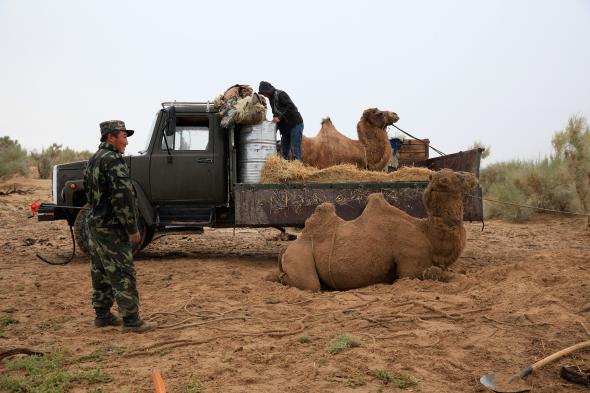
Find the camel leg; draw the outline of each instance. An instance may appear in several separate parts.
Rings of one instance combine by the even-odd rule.
[[[281,281],[286,284],[297,288],[316,292],[320,290],[320,281],[318,276],[312,251],[311,242],[308,241],[296,240],[286,248],[280,260],[280,268],[282,272]]]

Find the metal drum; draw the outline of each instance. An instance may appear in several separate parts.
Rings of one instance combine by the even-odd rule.
[[[239,141],[238,162],[239,160],[238,182],[243,183],[260,183],[261,171],[267,158],[277,153],[276,132],[276,124],[269,121],[265,121],[260,124],[249,126],[243,126],[237,131],[239,134]]]

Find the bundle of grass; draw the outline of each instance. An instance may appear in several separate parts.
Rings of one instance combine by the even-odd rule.
[[[412,167],[403,167],[396,171],[390,173],[362,170],[351,164],[341,164],[322,169],[304,165],[301,161],[288,161],[283,159],[279,156],[272,156],[266,162],[262,170],[261,177],[261,182],[266,184],[289,183],[332,183],[377,182],[420,181],[428,181],[432,171],[426,168]]]

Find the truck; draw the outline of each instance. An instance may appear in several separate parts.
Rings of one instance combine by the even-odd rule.
[[[240,144],[240,127],[221,128],[218,108],[208,102],[164,102],[155,115],[147,146],[137,155],[123,156],[129,168],[137,200],[141,240],[136,250],[146,247],[158,233],[186,231],[200,233],[206,228],[257,227],[273,227],[282,230],[288,227],[301,227],[319,204],[326,202],[334,203],[339,216],[350,221],[362,213],[370,193],[383,193],[388,202],[416,217],[427,216],[421,198],[428,181],[380,183],[264,184],[243,181],[241,159],[241,152],[245,147]],[[64,220],[68,223],[76,243],[82,250],[86,250],[86,236],[83,223],[87,208],[83,179],[86,161],[54,165],[52,176],[52,203],[41,203],[38,212],[38,221]],[[432,158],[402,161],[402,165],[411,165],[425,167],[435,170],[446,168],[470,172],[478,178],[482,148]],[[484,218],[480,187],[464,200],[464,220],[479,221]]]

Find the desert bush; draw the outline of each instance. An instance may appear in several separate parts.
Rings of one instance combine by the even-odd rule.
[[[26,175],[28,172],[29,161],[26,150],[21,147],[17,140],[12,140],[7,136],[0,137],[0,178],[10,176],[16,174]]]
[[[590,209],[590,128],[584,116],[571,116],[564,130],[555,133],[552,142],[555,152],[556,159],[565,163],[569,177],[573,183],[581,206],[584,212],[588,213]]]
[[[585,118],[581,116],[571,116],[565,129],[555,133],[552,140],[554,150],[552,156],[536,161],[513,161],[497,163],[482,169],[479,180],[484,192],[484,197],[510,203],[514,205],[499,204],[484,200],[484,211],[487,218],[501,218],[513,221],[526,221],[534,211],[534,209],[516,206],[523,205],[552,210],[578,212],[582,211],[588,213],[590,209],[590,129]]]
[[[31,156],[38,170],[39,176],[40,178],[45,179],[50,178],[53,166],[64,163],[77,161],[86,160],[93,154],[88,151],[75,151],[69,148],[62,148],[62,145],[54,144],[45,149],[42,149],[41,153],[32,153]]]
[[[483,169],[480,174],[480,183],[484,191],[484,197],[495,200],[510,203],[504,204],[488,201],[484,201],[484,210],[486,218],[500,218],[516,222],[522,222],[528,220],[533,213],[533,209],[516,205],[524,205],[538,208],[562,211],[577,211],[580,205],[577,203],[575,190],[571,183],[566,168],[562,162],[549,157],[539,161],[512,161],[493,164]]]
[[[360,346],[360,342],[346,334],[342,334],[334,337],[330,342],[328,348],[328,352],[331,354],[336,354],[348,348],[352,348]]]
[[[473,149],[480,148],[484,149],[481,155],[481,159],[483,160],[487,158],[491,153],[491,146],[489,145],[485,145],[481,142],[476,140],[468,149],[469,150]]]

